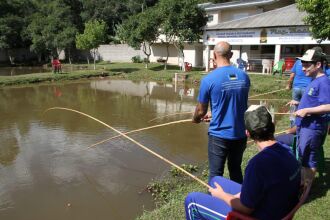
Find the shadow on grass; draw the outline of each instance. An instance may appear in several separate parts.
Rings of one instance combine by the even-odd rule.
[[[113,69],[109,69],[110,72],[117,72],[130,73],[135,72],[141,69],[135,68],[115,68]]]
[[[324,166],[324,170],[322,175],[319,174],[318,177],[316,177],[314,181],[308,198],[306,202],[307,203],[311,202],[316,199],[319,198],[326,196],[330,186],[330,181],[329,172],[328,172],[330,169],[330,158],[325,158]]]
[[[158,66],[151,67],[150,70],[156,71],[160,71],[164,70],[164,65],[156,65]],[[178,70],[179,72],[180,68],[179,66],[171,65],[167,65],[167,70]]]

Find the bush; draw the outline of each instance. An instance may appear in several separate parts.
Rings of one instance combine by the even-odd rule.
[[[165,63],[166,60],[161,57],[160,56],[157,60],[158,63]]]
[[[138,55],[137,56],[133,56],[131,59],[133,63],[142,63],[143,62],[142,58]]]

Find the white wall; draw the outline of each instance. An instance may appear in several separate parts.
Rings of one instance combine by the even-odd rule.
[[[142,58],[146,57],[142,50],[136,50],[126,44],[112,44],[110,45],[101,45],[98,49],[98,53],[99,59],[106,61],[117,62],[131,62],[131,58],[138,55]]]

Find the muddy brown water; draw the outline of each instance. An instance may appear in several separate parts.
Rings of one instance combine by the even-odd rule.
[[[43,115],[45,109],[56,106],[71,108],[87,113],[124,132],[166,122],[190,118],[191,115],[177,115],[148,122],[149,120],[175,112],[193,111],[197,93],[191,89],[177,88],[171,84],[163,84],[117,80],[100,80],[94,81],[53,85],[39,85],[22,88],[0,88],[0,219],[57,219],[132,219],[141,214],[143,209],[152,210],[154,206],[150,195],[143,191],[148,183],[154,178],[162,176],[170,169],[169,165],[124,138],[119,138],[91,149],[86,148],[92,144],[117,134],[104,126],[90,119],[71,112],[61,111],[50,111]],[[188,163],[197,164],[206,160],[207,125],[196,125],[189,122],[136,133],[129,136],[177,164]]]
[[[0,88],[0,219],[66,220],[79,219],[133,219],[142,213],[142,209],[151,210],[155,207],[151,196],[143,190],[152,179],[161,177],[170,169],[169,165],[139,147],[125,138],[118,138],[89,150],[88,146],[106,138],[116,135],[113,131],[92,120],[72,112],[55,110],[42,114],[45,109],[56,106],[71,108],[89,114],[123,132],[172,121],[191,118],[190,114],[178,115],[151,120],[169,114],[194,110],[198,93],[197,89],[186,85],[160,84],[153,82],[136,82],[121,80],[104,80],[83,81],[52,85],[38,85],[21,88]],[[207,160],[207,124],[194,124],[187,122],[135,133],[128,136],[177,164],[199,164]],[[260,104],[255,100],[253,104]]]

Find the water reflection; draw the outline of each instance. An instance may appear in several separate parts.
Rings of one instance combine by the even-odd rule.
[[[182,84],[175,93],[173,85],[141,82],[100,80],[91,82],[50,85],[36,85],[24,88],[4,88],[0,90],[0,137],[2,142],[0,154],[0,219],[125,219],[132,219],[141,213],[143,208],[150,209],[154,207],[149,194],[145,193],[140,194],[151,179],[163,174],[169,166],[125,139],[119,138],[91,150],[86,147],[116,133],[91,120],[69,112],[53,111],[43,115],[43,111],[49,107],[58,106],[73,108],[87,113],[109,124],[119,130],[124,131],[150,126],[148,122],[152,118],[169,113],[194,109],[196,97],[186,95]],[[205,161],[207,136],[198,134],[206,134],[207,125],[192,126],[188,123],[165,127],[134,134],[131,137],[158,153],[178,164],[185,163],[199,163]],[[185,117],[179,115],[174,117],[160,120],[154,123],[160,123]]]
[[[16,158],[19,152],[19,149],[17,139],[14,137],[10,137],[5,139],[3,138],[1,138],[2,142],[0,148],[0,164],[6,166],[10,165]]]
[[[22,88],[0,88],[0,138],[2,142],[0,149],[0,219],[65,219],[132,219],[141,213],[143,208],[152,209],[153,204],[149,194],[140,193],[150,181],[168,170],[169,166],[124,138],[118,138],[92,149],[86,148],[92,144],[115,135],[114,132],[92,120],[70,112],[54,111],[42,114],[45,109],[56,106],[72,108],[87,113],[124,132],[176,120],[190,118],[191,115],[175,115],[148,123],[152,119],[172,113],[194,111],[198,92],[197,88],[182,84],[176,86],[170,83],[138,82],[122,80],[98,80],[90,82],[72,82],[67,84],[45,85],[38,85]],[[161,155],[178,164],[187,163],[199,164],[207,159],[207,124],[198,124],[184,123],[150,130],[129,135],[134,139]],[[279,101],[266,103],[274,108],[275,112],[280,111],[284,103]],[[259,104],[259,101],[251,101],[250,104]]]

